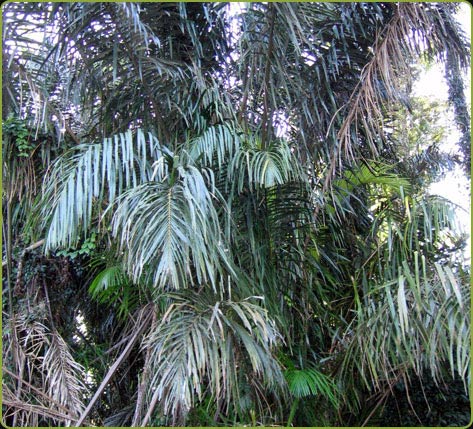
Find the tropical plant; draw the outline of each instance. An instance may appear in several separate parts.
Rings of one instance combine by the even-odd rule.
[[[469,45],[453,16],[459,5],[446,3],[250,3],[236,7],[222,3],[8,3],[4,8],[4,43],[3,199],[7,304],[4,308],[4,419],[13,426],[50,425],[144,426],[181,425],[354,425],[376,421],[397,384],[414,385],[427,373],[439,391],[448,375],[469,386],[469,268],[462,258],[465,240],[455,220],[454,206],[442,198],[426,195],[428,181],[448,167],[438,150],[444,131],[419,119],[419,115],[439,118],[436,109],[410,96],[417,62],[442,62],[446,67],[458,124],[462,124],[463,139],[470,135],[459,73],[469,67]],[[468,162],[463,141],[463,158],[448,159],[450,163]]]

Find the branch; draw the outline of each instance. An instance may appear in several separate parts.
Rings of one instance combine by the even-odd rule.
[[[45,239],[42,239],[37,242],[29,246],[23,250],[23,254],[24,254],[39,247],[44,244]],[[2,263],[2,268],[6,266],[8,262],[8,260],[3,260]]]
[[[101,395],[103,391],[115,374],[117,370],[127,356],[128,356],[139,337],[146,328],[152,318],[152,314],[154,313],[154,309],[151,305],[152,312],[145,315],[140,325],[131,338],[125,348],[121,354],[110,368],[88,405],[79,418],[74,426],[78,427],[82,425],[85,419],[91,411],[93,407]]]

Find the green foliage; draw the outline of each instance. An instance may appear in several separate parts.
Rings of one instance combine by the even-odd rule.
[[[94,299],[102,305],[117,306],[117,315],[119,319],[126,320],[136,309],[139,303],[139,296],[133,286],[124,273],[121,266],[111,266],[106,268],[99,272],[89,285],[89,292]]]
[[[146,141],[146,136],[141,131],[134,138],[131,131],[105,140],[101,144],[81,145],[69,151],[62,157],[57,159],[52,167],[49,178],[44,184],[42,201],[37,216],[33,215],[32,223],[43,228],[47,226],[48,232],[45,246],[46,250],[60,246],[67,248],[76,247],[81,231],[86,233],[91,225],[92,215],[103,214],[103,204],[105,200],[111,205],[127,189],[149,179],[152,174],[152,168],[148,160],[148,153],[155,154],[159,147],[157,140],[151,136],[147,137],[151,140]]]
[[[4,139],[7,138],[11,138],[16,149],[17,156],[22,157],[27,157],[31,156],[31,152],[35,149],[35,145],[32,142],[31,132],[27,125],[26,121],[19,118],[13,116],[9,116],[6,120],[2,122],[2,134]]]
[[[221,235],[219,229],[217,213],[213,204],[212,183],[206,184],[206,179],[212,179],[211,175],[204,176],[200,171],[191,165],[183,166],[176,163],[170,169],[169,175],[165,177],[159,182],[149,182],[125,192],[118,201],[112,223],[112,234],[119,238],[121,247],[125,253],[127,270],[136,282],[143,274],[145,269],[150,270],[151,282],[159,289],[179,289],[195,280],[189,275],[191,264],[195,269],[195,274],[198,283],[210,282],[215,289],[215,276],[217,272],[230,263],[225,253]]]
[[[185,415],[198,400],[203,400],[206,390],[221,407],[233,407],[237,413],[240,406],[238,389],[242,381],[263,390],[254,390],[253,395],[264,395],[264,389],[277,388],[283,383],[283,375],[276,361],[272,355],[272,349],[279,340],[279,335],[266,311],[256,304],[259,297],[249,297],[241,300],[221,299],[210,292],[171,294],[172,302],[159,324],[152,329],[145,341],[145,349],[150,350],[148,362],[150,377],[147,402],[156,405],[156,398],[161,402],[164,415],[172,415],[174,424],[179,415]],[[256,380],[261,380],[262,385],[256,384]]]
[[[82,242],[79,249],[58,250],[55,255],[60,256],[68,257],[74,259],[79,256],[89,256],[95,251],[96,247],[96,239],[97,237],[95,232],[92,232],[92,234]]]
[[[438,150],[447,132],[437,123],[445,108],[411,98],[410,89],[416,61],[448,61],[451,88],[461,89],[451,74],[468,67],[469,47],[452,15],[456,6],[449,3],[249,3],[238,11],[224,3],[80,3],[10,3],[4,7],[4,103],[11,117],[4,121],[3,178],[8,306],[4,306],[6,387],[8,424],[28,426],[61,424],[102,426],[223,425],[355,425],[374,420],[402,380],[406,389],[426,373],[439,385],[452,374],[464,384],[470,378],[468,269],[462,256],[465,238],[457,227],[453,205],[426,192],[429,182],[460,159],[446,158]],[[29,260],[30,249],[42,245],[46,255]],[[456,95],[457,119],[466,120],[464,105]],[[31,130],[47,133],[47,139],[33,139]],[[86,373],[91,392],[79,389]],[[20,319],[22,312],[39,320]]]
[[[388,383],[397,377],[399,372],[413,371],[419,377],[429,368],[434,381],[440,384],[446,361],[449,365],[453,377],[457,371],[464,381],[469,369],[470,319],[465,311],[469,302],[469,286],[467,282],[460,283],[450,268],[435,264],[435,270],[428,269],[425,258],[421,257],[415,251],[413,266],[404,261],[397,272],[393,273],[395,278],[378,285],[370,285],[370,279],[365,279],[365,294],[362,302],[358,302],[356,317],[348,333],[350,337],[348,348],[343,360],[342,378],[349,381],[354,374],[359,374],[368,388],[379,389],[382,383]]]
[[[337,394],[337,388],[333,381],[323,373],[312,368],[308,368],[306,369],[290,369],[285,371],[285,377],[288,383],[288,387],[291,394],[298,399],[310,396],[321,395],[325,396],[332,404],[335,409],[338,405]]]
[[[277,185],[281,185],[298,179],[301,174],[298,168],[298,162],[295,158],[286,142],[280,141],[274,143],[265,148],[261,148],[259,141],[253,141],[236,153],[231,162],[230,169],[229,180],[235,180],[237,184],[237,188],[238,192],[242,192],[244,185],[248,186],[251,192],[254,186],[258,188],[269,188]]]

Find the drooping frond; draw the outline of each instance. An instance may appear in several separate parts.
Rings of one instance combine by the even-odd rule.
[[[374,221],[371,226],[371,237],[364,249],[369,255],[352,281],[355,292],[356,317],[348,328],[344,339],[348,344],[343,364],[342,376],[349,380],[348,372],[358,371],[366,384],[380,390],[400,377],[409,377],[414,374],[420,378],[425,371],[430,371],[433,380],[440,383],[449,369],[453,379],[458,376],[465,383],[469,376],[469,319],[465,311],[469,306],[469,292],[467,276],[458,265],[461,260],[461,231],[456,224],[453,205],[446,200],[435,196],[412,197],[402,192],[373,206]],[[447,252],[443,247],[448,243],[452,246]]]
[[[45,3],[40,8],[31,8],[22,4],[8,5],[5,9],[5,28],[8,39],[7,59],[5,70],[12,79],[5,83],[9,98],[8,105],[19,111],[35,116],[36,123],[55,127],[60,137],[62,129],[77,142],[77,136],[89,135],[98,138],[126,130],[129,125],[143,124],[163,141],[169,139],[192,114],[180,102],[185,99],[194,106],[202,91],[202,81],[192,87],[194,70],[218,70],[227,50],[225,36],[226,27],[221,4],[201,3],[188,4],[162,3]],[[20,18],[26,14],[36,25],[28,26],[28,20]],[[25,95],[18,100],[18,86]],[[219,52],[217,56],[207,54],[214,49]],[[38,32],[45,36],[38,42]]]
[[[79,146],[56,161],[47,175],[43,185],[43,195],[39,217],[35,220],[43,228],[47,228],[46,250],[62,247],[68,248],[76,245],[81,230],[85,233],[91,225],[93,212],[101,214],[107,206],[111,205],[125,190],[149,180],[152,174],[150,159],[156,159],[160,144],[150,133],[147,138],[143,132],[138,130],[134,137],[131,131],[105,139],[102,143]]]
[[[246,185],[251,191],[253,187],[262,189],[284,184],[293,181],[299,180],[302,174],[297,161],[287,143],[283,141],[279,141],[272,144],[265,148],[258,147],[258,142],[256,141],[246,147],[243,145],[231,161],[229,179],[236,181],[236,188],[240,193]]]
[[[455,215],[455,206],[446,199],[436,196],[427,196],[413,200],[406,196],[403,201],[398,201],[398,205],[393,205],[394,201],[386,204],[376,215],[372,227],[372,233],[377,235],[378,245],[378,252],[384,253],[384,260],[390,261],[390,265],[394,270],[404,260],[410,260],[414,250],[430,258],[434,255],[444,263],[451,263],[450,258],[444,261],[442,253],[444,244],[450,242],[451,246],[455,248],[455,242],[460,240],[462,232]],[[450,257],[454,258],[458,256],[454,253]]]
[[[50,338],[49,346],[44,356],[42,364],[44,381],[46,392],[54,401],[67,408],[70,413],[70,420],[73,420],[81,414],[85,408],[83,400],[86,390],[84,382],[85,380],[85,372],[83,367],[75,361],[70,352],[69,347],[64,340],[58,333],[53,331]]]
[[[431,58],[436,56],[443,57],[449,52],[465,67],[468,50],[457,33],[446,34],[446,28],[455,28],[449,23],[452,19],[442,6],[407,3],[398,3],[395,8],[389,23],[378,36],[372,50],[372,57],[362,70],[360,80],[348,103],[348,110],[337,135],[340,140],[340,150],[338,154],[338,163],[341,163],[342,155],[350,160],[354,155],[352,144],[362,128],[373,154],[377,154],[379,141],[383,136],[383,111],[389,102],[404,101],[409,90],[409,81],[412,73],[410,59],[425,55]],[[333,174],[337,160],[333,157],[331,168]],[[449,26],[438,23],[447,21]]]
[[[206,167],[216,166],[220,168],[224,167],[234,156],[241,146],[243,136],[238,133],[237,129],[228,124],[222,124],[209,127],[199,136],[193,139],[188,142],[189,148],[189,153],[196,162],[200,162]]]
[[[425,369],[430,371],[434,380],[438,382],[445,376],[444,369],[447,361],[453,378],[458,374],[465,383],[469,375],[470,321],[468,316],[469,290],[468,284],[462,280],[447,266],[435,265],[435,269],[431,271],[426,265],[426,260],[415,252],[414,263],[410,265],[404,261],[397,271],[398,278],[370,288],[371,292],[363,298],[363,302],[357,309],[357,316],[352,327],[349,346],[343,362],[343,377],[350,379],[347,372],[357,370],[368,387],[373,386],[377,388],[403,374],[409,375],[410,370],[420,377]]]
[[[153,376],[148,389],[148,413],[141,425],[146,425],[154,407],[159,403],[164,413],[175,417],[185,415],[208,390],[213,399],[228,407],[238,399],[236,390],[239,378],[247,376],[261,378],[266,386],[285,386],[282,373],[271,351],[279,338],[273,323],[264,309],[254,302],[257,296],[237,301],[220,299],[215,294],[193,294],[187,295],[172,295],[172,303],[158,327],[150,333],[145,343],[145,348],[151,350],[149,365]],[[201,383],[206,378],[206,384]]]
[[[165,180],[146,183],[131,189],[122,195],[115,206],[112,224],[113,233],[119,240],[125,255],[127,270],[135,280],[148,272],[152,282],[158,288],[179,289],[196,282],[200,284],[209,282],[215,287],[216,275],[223,265],[231,266],[225,251],[223,240],[220,232],[218,215],[214,205],[215,196],[212,192],[212,174],[205,177],[201,171],[191,165],[183,166],[176,163]]]
[[[50,418],[54,421],[67,425],[77,418],[84,409],[83,399],[87,392],[85,385],[85,370],[73,357],[69,347],[57,331],[48,329],[41,321],[45,320],[46,315],[44,306],[40,304],[31,308],[31,314],[14,316],[11,324],[13,339],[12,344],[15,349],[13,353],[14,359],[17,366],[14,371],[6,370],[14,385],[4,382],[6,415],[12,416],[22,426],[38,425],[42,418]]]

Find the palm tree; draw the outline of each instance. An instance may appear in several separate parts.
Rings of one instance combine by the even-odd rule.
[[[412,105],[410,91],[416,61],[443,61],[451,74],[468,67],[469,48],[453,16],[455,4],[391,3],[248,3],[237,15],[224,3],[10,3],[5,6],[4,77],[4,199],[8,303],[4,325],[4,416],[14,424],[114,425],[316,425],[351,424],[347,414],[360,415],[359,424],[370,422],[399,380],[421,379],[427,371],[439,386],[449,375],[467,383],[469,372],[468,268],[461,261],[462,236],[457,233],[452,206],[447,200],[427,196],[416,167],[425,161],[433,173],[442,160],[410,156],[409,139],[386,130]],[[52,295],[51,279],[39,273],[22,273],[30,243],[43,243],[42,265],[62,257],[79,273],[83,301],[72,308]],[[459,124],[466,119],[458,94],[456,99]],[[6,180],[13,172],[28,192]],[[27,185],[45,175],[40,191]],[[28,250],[13,258],[21,239]],[[43,283],[42,293],[34,295],[34,282]],[[59,379],[62,387],[58,395],[51,388]],[[17,278],[18,293],[12,294],[14,272]],[[23,317],[26,307],[35,309],[28,318]],[[20,137],[22,128],[36,137]],[[58,322],[57,311],[70,315]]]

